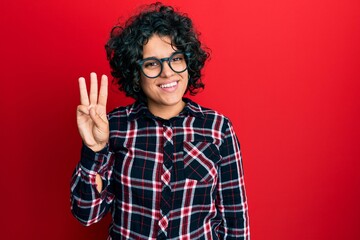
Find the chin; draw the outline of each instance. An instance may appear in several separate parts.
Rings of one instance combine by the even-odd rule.
[[[181,101],[182,103],[182,97],[178,98],[180,97],[176,98],[174,98],[166,99],[164,100],[164,104],[169,106],[173,106],[179,104]]]

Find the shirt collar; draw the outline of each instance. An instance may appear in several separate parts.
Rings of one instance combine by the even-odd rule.
[[[141,117],[145,117],[154,118],[156,117],[148,110],[148,108],[144,102],[140,101],[136,101],[136,102],[129,106],[128,106],[127,110],[127,114],[129,121],[131,121]],[[183,98],[183,100],[186,104],[184,108],[180,113],[179,115],[180,117],[188,115],[190,115],[203,118],[204,114],[201,106],[191,100],[187,98]]]
[[[183,100],[186,104],[184,109],[183,110],[180,114],[185,113],[189,113],[187,114],[192,115],[194,116],[203,118],[204,116],[203,110],[201,106],[191,100],[187,98],[183,98]]]

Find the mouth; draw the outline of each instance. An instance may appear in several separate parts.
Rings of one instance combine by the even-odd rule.
[[[163,89],[167,89],[172,88],[178,85],[178,81],[173,81],[175,82],[172,82],[164,84],[159,85],[159,87]]]

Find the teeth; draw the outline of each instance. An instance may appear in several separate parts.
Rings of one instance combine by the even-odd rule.
[[[173,83],[163,84],[159,86],[162,88],[168,88],[173,87],[177,85],[177,82],[171,82]]]

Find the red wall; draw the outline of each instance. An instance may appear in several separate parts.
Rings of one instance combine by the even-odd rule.
[[[174,4],[193,18],[204,43],[212,49],[212,57],[206,68],[204,81],[207,88],[194,99],[204,105],[218,110],[232,119],[242,147],[250,212],[252,239],[303,240],[360,239],[360,176],[360,127],[359,123],[360,111],[360,2],[356,0],[313,0],[291,1],[287,0],[221,1],[175,1],[163,1]],[[81,226],[71,215],[69,208],[69,183],[72,172],[78,160],[81,142],[75,122],[75,110],[79,100],[77,81],[78,76],[89,76],[90,71],[109,74],[104,47],[110,29],[120,16],[126,17],[141,3],[147,3],[151,1],[72,1],[68,0],[44,1],[9,0],[0,2],[1,110],[0,122],[2,143],[1,204],[1,239],[67,239],[106,239],[108,219],[88,228]],[[130,103],[112,86],[108,111],[116,106]]]

